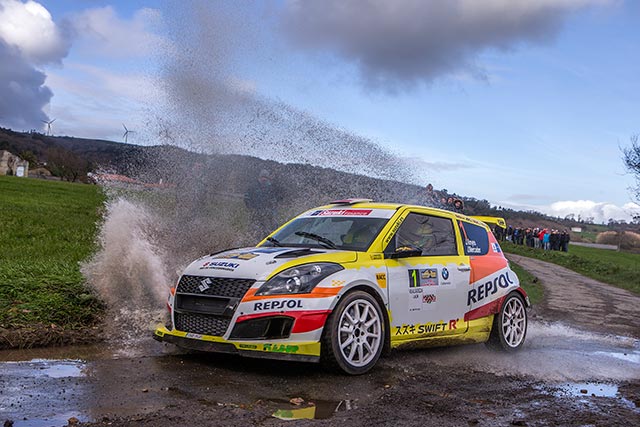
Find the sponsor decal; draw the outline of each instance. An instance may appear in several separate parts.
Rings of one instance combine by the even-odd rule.
[[[501,288],[507,288],[514,284],[507,271],[494,278],[478,285],[475,288],[468,291],[468,298],[467,305],[469,306],[473,303],[477,303],[494,294]]]
[[[321,210],[312,212],[309,216],[367,216],[371,214],[372,210],[370,209],[331,209],[327,210]]]
[[[466,252],[469,254],[478,254],[482,253],[482,249],[478,246],[476,241],[475,240],[467,239],[466,241],[465,239]]]
[[[449,272],[447,268],[445,266],[441,271],[442,278],[445,280],[448,280],[449,276]]]
[[[376,280],[378,284],[381,288],[386,288],[387,284],[386,273],[376,273]]]
[[[408,269],[409,277],[409,287],[436,286],[438,286],[439,282],[438,276],[438,272],[437,268],[430,268],[426,269]]]
[[[404,215],[400,217],[396,220],[396,221],[387,235],[384,240],[384,246],[386,246],[395,234],[398,229],[406,217]]]
[[[254,311],[271,310],[288,309],[303,308],[302,300],[285,299],[281,300],[276,300],[260,302],[254,302]]]
[[[408,308],[409,312],[418,311],[422,311],[422,300],[421,295],[423,291],[421,288],[409,288],[409,301]]]
[[[344,285],[345,281],[343,280],[332,280],[331,282],[331,286],[334,287],[339,287]]]
[[[212,282],[210,279],[211,278],[205,278],[205,279],[201,281],[199,287],[198,285],[198,289],[202,292],[204,292],[208,289],[209,289]]]
[[[187,333],[186,336],[187,338],[196,339],[202,339],[203,337],[203,335],[194,333]]]
[[[494,253],[500,253],[502,252],[500,247],[499,244],[494,242],[495,243],[491,243],[492,249]]]
[[[268,352],[289,353],[297,353],[299,349],[299,347],[295,345],[277,344],[264,344],[263,347],[264,351]]]
[[[398,326],[394,326],[395,331],[395,335],[408,335],[423,334],[441,332],[448,330],[457,330],[457,323],[458,319],[452,319],[447,323],[443,321],[437,322],[430,322],[423,324],[406,325]]]
[[[422,295],[422,303],[426,304],[430,304],[436,302],[436,295],[432,294]]]
[[[215,269],[220,270],[233,271],[240,266],[239,265],[238,263],[219,261],[212,261],[210,262],[206,262],[199,268],[202,269]]]
[[[258,349],[258,347],[257,345],[249,344],[239,344],[238,347],[242,349],[249,349],[254,350]]]
[[[268,254],[272,253],[281,252],[289,249],[285,248],[275,247],[277,248],[258,248],[249,250],[241,251],[236,251],[221,253],[214,257],[214,259],[230,259],[251,260],[261,255],[259,254]]]
[[[253,253],[236,253],[226,256],[226,258],[233,259],[250,260],[259,256],[259,254]]]
[[[370,257],[371,260],[379,260],[383,259],[383,258],[382,254],[371,254]]]

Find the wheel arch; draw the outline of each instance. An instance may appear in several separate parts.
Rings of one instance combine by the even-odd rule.
[[[382,355],[387,355],[391,352],[390,331],[390,321],[387,307],[388,307],[378,286],[370,284],[367,282],[355,282],[337,297],[332,307],[332,311],[334,310],[339,300],[343,297],[352,292],[360,290],[369,294],[374,298],[379,305],[382,312],[385,325],[385,334]]]

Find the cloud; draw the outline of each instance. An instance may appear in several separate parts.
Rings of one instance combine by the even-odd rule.
[[[151,54],[163,43],[163,38],[153,31],[161,23],[161,14],[157,9],[143,8],[135,12],[130,20],[119,18],[113,7],[107,5],[106,7],[89,9],[73,15],[69,19],[69,24],[75,33],[78,48],[87,53],[105,55],[118,58],[139,57]]]
[[[67,54],[71,44],[66,32],[56,25],[47,9],[33,1],[22,2],[17,0],[0,0],[0,38],[9,46],[16,48],[24,59],[33,64],[39,65],[60,62]]]
[[[15,0],[0,0],[0,121],[6,126],[19,129],[43,128],[42,120],[49,120],[43,110],[53,96],[53,92],[45,84],[46,75],[40,68],[45,64],[60,63],[67,54],[70,46],[70,42],[65,32],[54,23],[48,11],[38,3],[31,1],[25,3]]]
[[[366,86],[386,90],[406,89],[420,83],[429,83],[439,77],[463,72],[482,78],[485,72],[478,63],[478,54],[489,49],[510,50],[523,43],[546,44],[556,35],[569,14],[585,7],[609,3],[613,0],[401,0],[393,1],[381,0],[355,1],[333,0],[290,0],[286,4],[282,17],[283,30],[293,44],[303,49],[330,51],[356,65]]]
[[[39,71],[29,64],[17,49],[8,45],[0,39],[0,121],[6,126],[17,129],[43,128],[43,120],[49,119],[42,109],[48,104],[53,94],[51,90],[44,84],[46,76],[43,72]]]
[[[47,84],[56,89],[58,101],[52,103],[51,114],[58,119],[56,127],[58,133],[90,138],[98,137],[116,140],[122,140],[122,122],[126,123],[127,127],[138,130],[138,126],[142,123],[147,105],[157,101],[159,84],[152,77],[132,72],[118,72],[89,64],[66,61],[65,70],[51,70],[47,77]],[[139,143],[142,133],[137,133],[135,138],[128,141]]]
[[[634,215],[640,214],[640,205],[633,203],[627,203],[621,207],[609,202],[597,202],[589,200],[579,200],[577,201],[559,201],[551,204],[545,212],[552,216],[564,217],[570,214],[579,215],[583,218],[593,217],[596,223],[606,223],[609,219],[630,221]]]

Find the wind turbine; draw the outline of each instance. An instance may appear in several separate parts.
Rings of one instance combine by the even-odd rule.
[[[130,130],[123,124],[122,124],[125,131],[123,135],[124,141],[126,144],[128,140],[128,135],[131,133],[135,133],[135,131]]]
[[[47,124],[47,136],[50,136],[51,134],[51,126],[53,122],[55,122],[56,119],[55,118],[50,121],[48,121],[42,120],[43,123]]]

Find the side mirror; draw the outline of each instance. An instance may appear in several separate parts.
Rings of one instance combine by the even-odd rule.
[[[412,247],[404,246],[395,250],[393,253],[385,254],[387,258],[392,259],[396,259],[413,257],[422,256],[422,250],[418,248]]]

